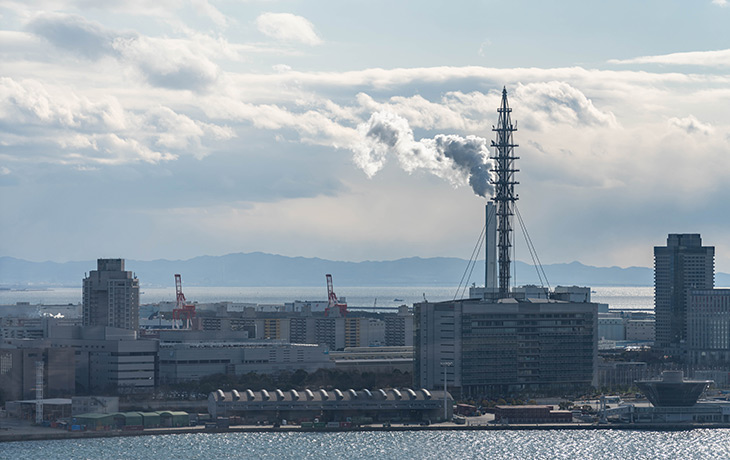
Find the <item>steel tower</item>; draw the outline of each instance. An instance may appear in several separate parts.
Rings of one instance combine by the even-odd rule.
[[[492,158],[495,162],[495,169],[491,171],[497,174],[496,180],[491,181],[495,187],[495,194],[493,198],[497,208],[497,219],[499,275],[499,298],[505,298],[510,296],[510,267],[511,263],[510,252],[512,245],[511,241],[512,227],[511,221],[514,213],[514,202],[519,198],[514,192],[514,185],[519,184],[514,179],[514,173],[519,171],[514,168],[513,161],[520,158],[514,156],[514,148],[519,145],[513,144],[512,133],[517,130],[512,124],[510,114],[512,110],[508,104],[506,88],[503,88],[501,106],[496,110],[499,114],[498,123],[492,130],[497,133],[492,145],[495,149],[495,154]]]

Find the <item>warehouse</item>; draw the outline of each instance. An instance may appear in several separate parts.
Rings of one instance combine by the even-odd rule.
[[[318,420],[323,422],[338,421],[342,422],[350,420],[367,418],[376,421],[444,421],[444,407],[446,407],[446,419],[451,419],[453,408],[453,399],[447,392],[444,400],[444,391],[435,391],[391,388],[374,390],[324,390],[264,390],[256,391],[250,390],[225,392],[220,390],[210,393],[208,400],[208,410],[212,417],[240,416],[245,423],[288,420],[296,422]]]

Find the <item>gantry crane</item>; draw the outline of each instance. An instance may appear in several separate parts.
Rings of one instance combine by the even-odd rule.
[[[175,274],[176,294],[176,307],[173,311],[173,329],[192,329],[192,320],[195,316],[195,304],[188,304],[182,290],[181,275],[179,274]]]
[[[325,315],[329,315],[329,313],[332,309],[337,308],[341,316],[345,316],[347,313],[347,306],[346,302],[343,302],[338,299],[333,289],[333,283],[331,274],[326,274],[328,297],[328,306],[325,312]]]

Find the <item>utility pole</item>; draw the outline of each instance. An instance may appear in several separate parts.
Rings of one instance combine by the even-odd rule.
[[[453,361],[444,361],[440,363],[444,370],[444,380],[443,378],[444,386],[444,421],[447,421],[448,414],[447,409],[447,368],[453,366]]]

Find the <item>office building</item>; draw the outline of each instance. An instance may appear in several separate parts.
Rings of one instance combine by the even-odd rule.
[[[124,259],[97,259],[97,270],[93,270],[83,281],[83,326],[103,326],[134,330],[139,330],[139,280],[129,271],[125,271]]]
[[[660,352],[685,360],[687,351],[687,303],[689,291],[693,289],[712,289],[714,285],[714,247],[703,246],[700,234],[668,234],[667,245],[654,248],[655,268],[655,283],[656,347]]]
[[[690,290],[687,301],[687,361],[692,364],[727,367],[730,362],[730,289],[711,289],[707,290]]]

